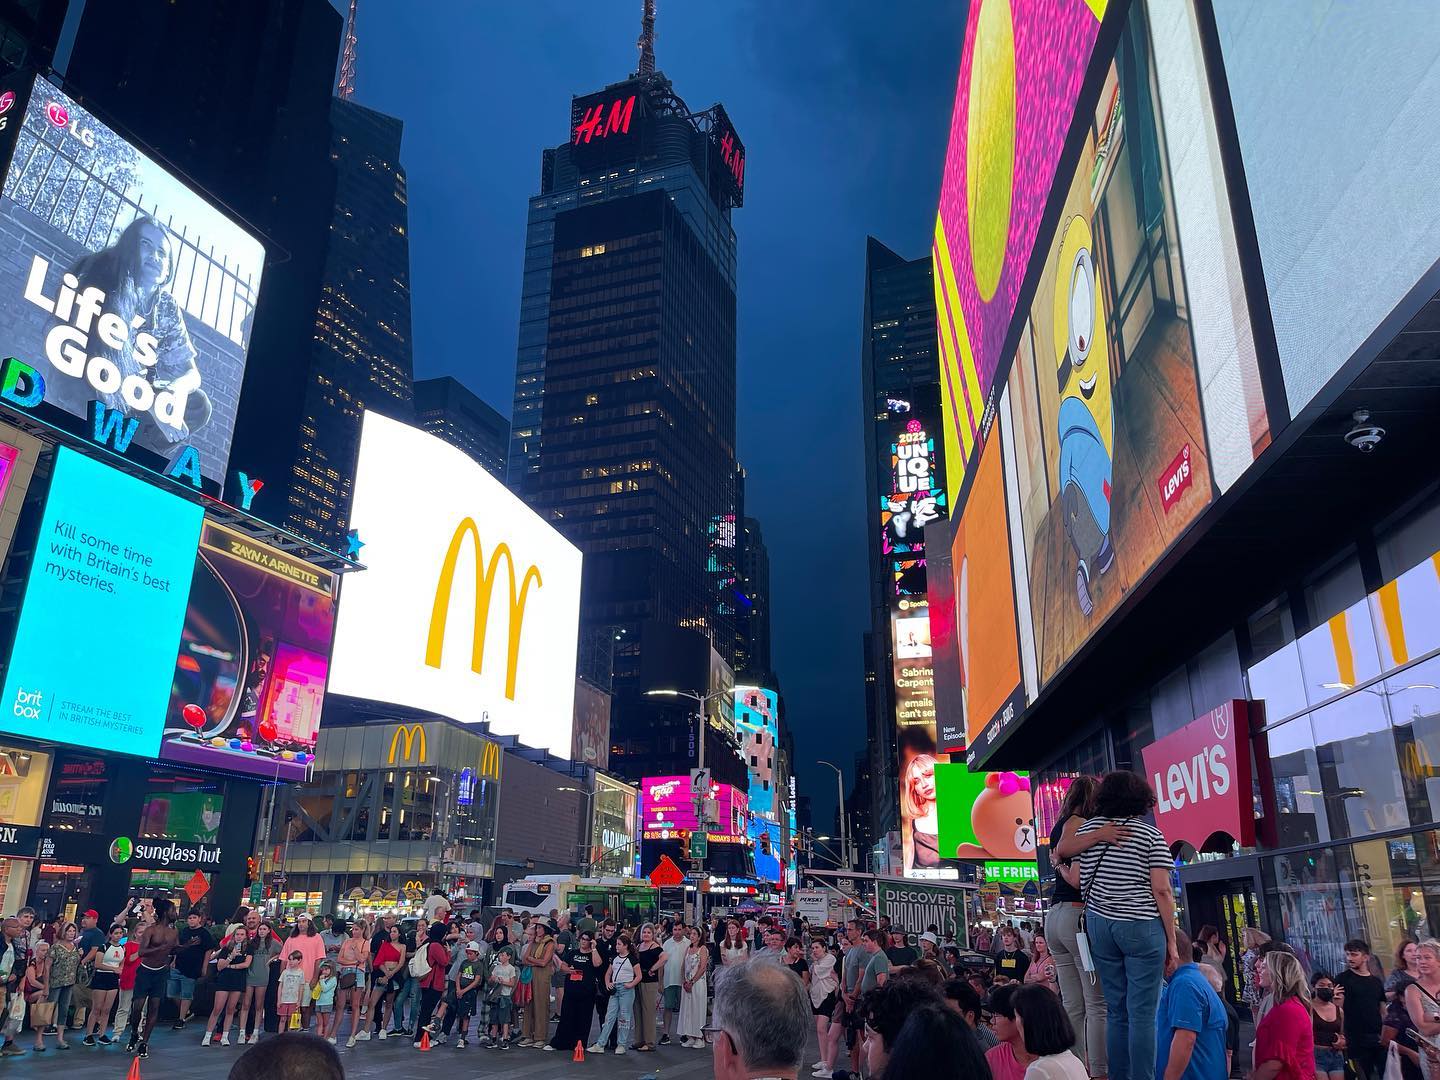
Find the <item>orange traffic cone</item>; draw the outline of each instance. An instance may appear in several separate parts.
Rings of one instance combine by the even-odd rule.
[[[134,1057],[130,1066],[126,1080],[141,1080],[141,1076],[139,1064],[139,1057]]]
[[[422,1033],[419,1048],[421,1052],[431,1051],[430,1034],[428,1029],[422,1029]]]
[[[585,1059],[583,1040],[578,1040],[572,1057],[572,1061],[579,1062],[583,1062]]]

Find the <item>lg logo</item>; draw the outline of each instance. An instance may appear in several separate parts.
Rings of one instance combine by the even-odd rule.
[[[15,96],[14,92],[8,90],[0,94],[0,114],[8,112],[15,102]]]
[[[26,691],[21,687],[17,692],[13,708],[14,715],[20,719],[39,721],[41,708],[44,700],[43,693],[39,691]]]
[[[72,122],[68,109],[62,103],[52,102],[46,106],[46,116],[53,125],[66,131],[73,137],[79,140],[86,148],[91,149],[95,148],[95,138],[93,132],[87,128],[81,127],[78,117]]]

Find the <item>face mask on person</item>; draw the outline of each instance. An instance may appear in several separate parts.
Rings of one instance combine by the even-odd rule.
[[[1321,1001],[1328,1002],[1332,1001],[1334,997],[1334,989],[1331,987],[1321,987],[1316,989],[1315,994],[1316,998]]]

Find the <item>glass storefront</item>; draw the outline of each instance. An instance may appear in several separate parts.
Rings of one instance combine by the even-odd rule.
[[[0,744],[0,823],[33,826],[40,823],[50,773],[51,755],[44,753]],[[28,858],[0,858],[0,911],[12,912],[24,904],[36,867],[35,860]]]
[[[593,876],[624,876],[632,873],[635,857],[638,792],[634,787],[619,783],[597,774],[593,796],[590,872]]]

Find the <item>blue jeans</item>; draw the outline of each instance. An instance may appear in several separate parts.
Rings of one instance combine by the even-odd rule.
[[[1106,1045],[1110,1080],[1154,1080],[1157,1059],[1156,1028],[1158,1005],[1165,964],[1167,941],[1160,919],[1134,920],[1113,920],[1088,910],[1085,918],[1089,943],[1107,1006]]]
[[[417,1018],[421,996],[419,980],[412,976],[407,978],[403,988],[397,995],[393,1005],[391,1027],[395,1029],[407,1028],[405,1021],[408,1017],[411,1022],[409,1026],[413,1031],[413,1022]]]
[[[617,1046],[628,1047],[633,1023],[633,1006],[636,995],[635,987],[616,987],[609,999],[605,1020],[594,1045],[604,1046],[615,1028],[618,1020],[618,1035]]]

